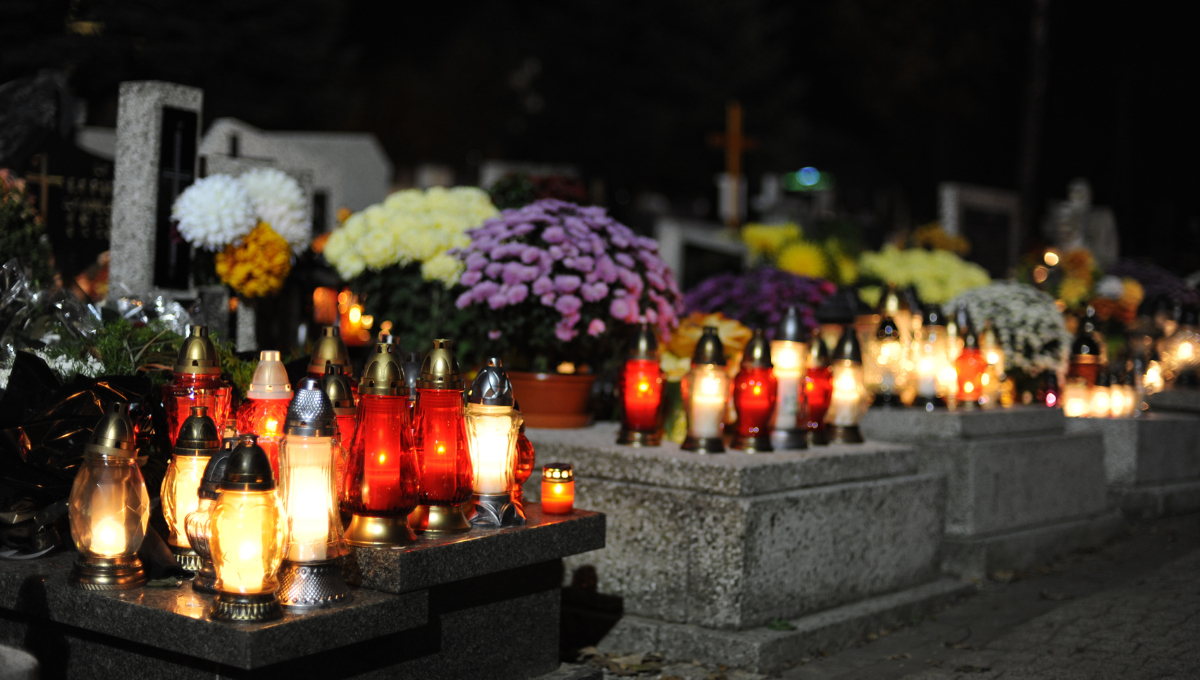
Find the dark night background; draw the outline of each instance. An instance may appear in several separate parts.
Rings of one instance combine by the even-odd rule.
[[[570,162],[606,183],[609,201],[620,216],[632,197],[651,190],[669,196],[676,211],[687,214],[697,198],[714,199],[712,176],[723,168],[723,153],[706,145],[706,134],[723,128],[725,101],[736,97],[745,107],[747,132],[761,143],[745,160],[749,177],[814,165],[837,175],[841,208],[875,234],[936,219],[936,185],[946,179],[1017,190],[1031,76],[1031,32],[1036,0],[984,4],[962,0],[849,0],[708,2],[585,0],[434,3],[430,5],[322,0],[214,0],[186,3],[157,0],[0,0],[0,83],[51,67],[67,70],[74,93],[88,101],[88,124],[115,125],[117,83],[129,79],[160,79],[205,87],[205,120],[231,115],[267,129],[362,130],[378,134],[399,170],[425,161],[449,164],[468,182],[481,158]],[[1193,46],[1196,12],[1180,4],[1144,5],[1048,0],[1045,92],[1031,205],[1038,224],[1047,200],[1062,197],[1072,176],[1091,179],[1095,203],[1115,207],[1124,254],[1152,259],[1181,273],[1200,268],[1200,208],[1192,198],[1197,182],[1197,72]]]

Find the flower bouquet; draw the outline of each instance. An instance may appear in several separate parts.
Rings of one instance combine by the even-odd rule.
[[[858,275],[851,248],[847,246],[847,239],[832,235],[819,242],[804,239],[801,227],[796,223],[769,224],[750,223],[744,226],[741,231],[742,241],[747,247],[754,262],[773,266],[799,276],[827,279],[840,284],[853,284]]]
[[[829,281],[800,276],[771,267],[753,269],[747,274],[720,274],[704,280],[684,296],[684,312],[722,312],[727,318],[735,319],[752,328],[765,328],[770,338],[789,305],[797,306],[806,329],[817,328],[815,310],[822,302],[836,291],[836,286]]]
[[[968,262],[948,250],[926,250],[922,248],[901,249],[889,244],[879,251],[863,253],[859,260],[860,273],[863,279],[902,287],[914,285],[922,302],[941,304],[969,290],[985,286],[991,281],[985,269],[976,264]],[[859,292],[864,301],[872,305],[876,304],[882,291],[880,286],[865,286]]]
[[[991,321],[1001,342],[1005,355],[1005,371],[1015,380],[1019,394],[1036,390],[1038,378],[1045,372],[1057,372],[1066,364],[1072,340],[1054,298],[1030,285],[1009,281],[1000,281],[962,293],[946,306],[951,309],[965,305],[974,323],[981,327],[987,321]]]
[[[485,192],[473,187],[442,188],[435,187],[427,190],[404,190],[391,195],[381,203],[349,216],[324,245],[323,255],[363,301],[365,312],[381,320],[391,321],[401,346],[408,351],[424,351],[432,338],[445,337],[467,340],[455,348],[461,357],[470,347],[470,338],[464,338],[467,315],[457,314],[452,303],[464,265],[450,250],[470,245],[469,230],[498,214]]]
[[[470,313],[484,337],[487,352],[505,357],[513,368],[546,372],[565,362],[595,367],[618,351],[625,330],[644,320],[654,325],[663,337],[676,325],[680,294],[673,274],[659,256],[657,242],[639,235],[610,217],[602,207],[583,207],[554,199],[542,199],[522,208],[509,210],[469,232],[470,244],[455,251],[467,269],[460,279],[464,289],[455,301],[458,308]]]

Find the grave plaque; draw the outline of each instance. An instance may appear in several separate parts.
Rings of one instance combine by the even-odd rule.
[[[82,150],[55,136],[30,160],[25,178],[51,242],[56,264],[65,279],[70,279],[94,262],[97,256],[108,248],[112,219],[113,163]]]

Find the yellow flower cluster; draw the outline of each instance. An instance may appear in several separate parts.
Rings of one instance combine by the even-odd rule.
[[[773,259],[780,253],[787,244],[801,238],[801,229],[799,225],[794,223],[776,224],[769,225],[754,223],[750,223],[743,226],[741,230],[741,238],[749,250],[752,257],[765,257]]]
[[[950,235],[945,232],[940,223],[935,221],[916,228],[911,236],[914,246],[949,251],[961,256],[968,254],[970,250],[970,245],[967,239],[959,235]]]
[[[991,280],[986,271],[977,264],[966,262],[953,253],[943,250],[908,249],[902,250],[887,244],[881,251],[862,253],[858,264],[864,274],[900,286],[914,285],[922,301],[941,304],[968,290],[987,285]]]
[[[783,249],[779,256],[777,263],[778,268],[801,276],[806,276],[814,278],[829,278],[830,269],[828,259],[824,251],[819,245],[804,241],[796,241]]]
[[[404,190],[388,196],[384,201],[352,215],[330,236],[323,254],[344,279],[352,279],[367,269],[380,270],[393,265],[421,264],[423,278],[430,281],[441,281],[447,288],[457,283],[462,270],[461,262],[446,252],[452,248],[461,248],[471,243],[466,231],[499,214],[486,193],[475,187],[433,188],[426,190]]]
[[[237,294],[247,297],[261,297],[273,294],[281,289],[291,268],[291,249],[287,241],[273,230],[267,223],[261,222],[238,244],[231,244],[215,255],[215,269],[221,281],[230,286]]]

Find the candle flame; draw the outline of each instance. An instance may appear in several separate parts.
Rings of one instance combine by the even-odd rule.
[[[99,555],[115,555],[123,553],[126,547],[124,528],[120,522],[114,517],[107,517],[98,522],[93,528],[93,533],[91,549]]]
[[[278,428],[279,424],[277,419],[273,418],[268,418],[265,425],[265,434],[269,436],[278,434]]]
[[[1190,360],[1193,356],[1194,350],[1191,343],[1184,342],[1180,345],[1177,352],[1179,359],[1184,360]]]
[[[972,393],[974,390],[974,384],[969,381],[964,383],[963,391],[967,393]]]
[[[557,495],[561,495],[563,492],[563,485],[561,484],[555,484],[553,488],[554,493]]]

